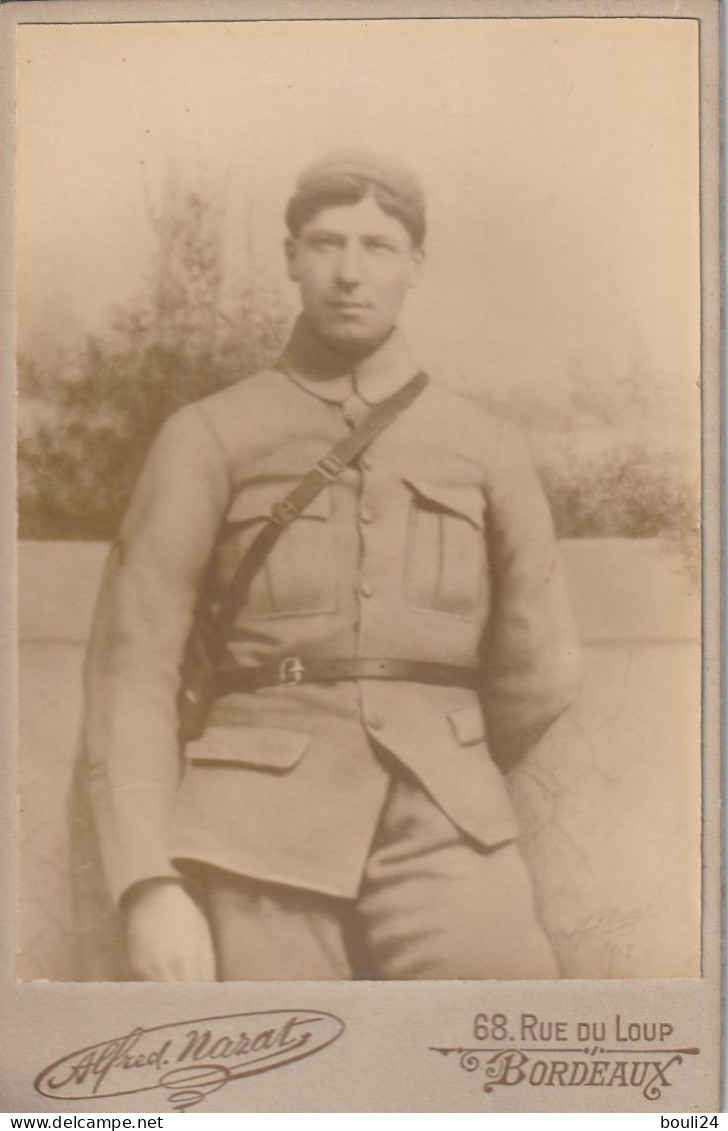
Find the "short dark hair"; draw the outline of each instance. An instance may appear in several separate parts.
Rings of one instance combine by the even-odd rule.
[[[348,173],[336,173],[298,188],[288,204],[285,215],[286,224],[290,233],[294,238],[298,236],[303,226],[325,207],[358,203],[370,194],[384,213],[398,219],[408,232],[415,247],[421,246],[425,238],[426,228],[424,209],[415,201],[407,199],[377,183],[359,175]]]

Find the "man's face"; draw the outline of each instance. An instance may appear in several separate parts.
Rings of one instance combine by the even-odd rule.
[[[414,247],[408,231],[399,220],[383,212],[371,195],[356,203],[324,207],[303,225],[297,237],[286,241],[289,278],[299,283],[304,313],[313,330],[328,344],[341,352],[355,354],[373,349],[385,338],[396,322],[408,289],[416,285],[423,257],[422,249]]]

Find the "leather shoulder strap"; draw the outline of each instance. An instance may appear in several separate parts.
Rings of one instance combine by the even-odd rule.
[[[267,522],[254,540],[241,560],[221,602],[212,627],[209,643],[217,659],[224,648],[227,631],[247,597],[252,580],[286,527],[299,516],[320,492],[343,472],[383,430],[389,426],[423,391],[431,378],[421,370],[406,384],[390,397],[376,405],[359,426],[340,441],[310,469],[289,494],[274,504]]]

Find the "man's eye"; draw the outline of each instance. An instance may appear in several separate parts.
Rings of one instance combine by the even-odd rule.
[[[335,237],[329,236],[320,236],[311,238],[310,245],[316,249],[320,249],[324,250],[336,248],[338,246],[338,242]]]
[[[391,253],[395,250],[390,243],[386,241],[376,240],[368,241],[366,245],[369,250],[378,253]]]

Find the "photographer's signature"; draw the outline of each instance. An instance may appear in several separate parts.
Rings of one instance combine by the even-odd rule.
[[[138,1027],[125,1034],[70,1053],[44,1069],[33,1082],[40,1093],[55,1099],[76,1100],[124,1095],[161,1087],[167,1090],[169,1103],[178,1111],[184,1111],[233,1080],[279,1068],[319,1052],[340,1037],[345,1029],[344,1022],[331,1013],[307,1010],[276,1010],[188,1020],[151,1028]]]

